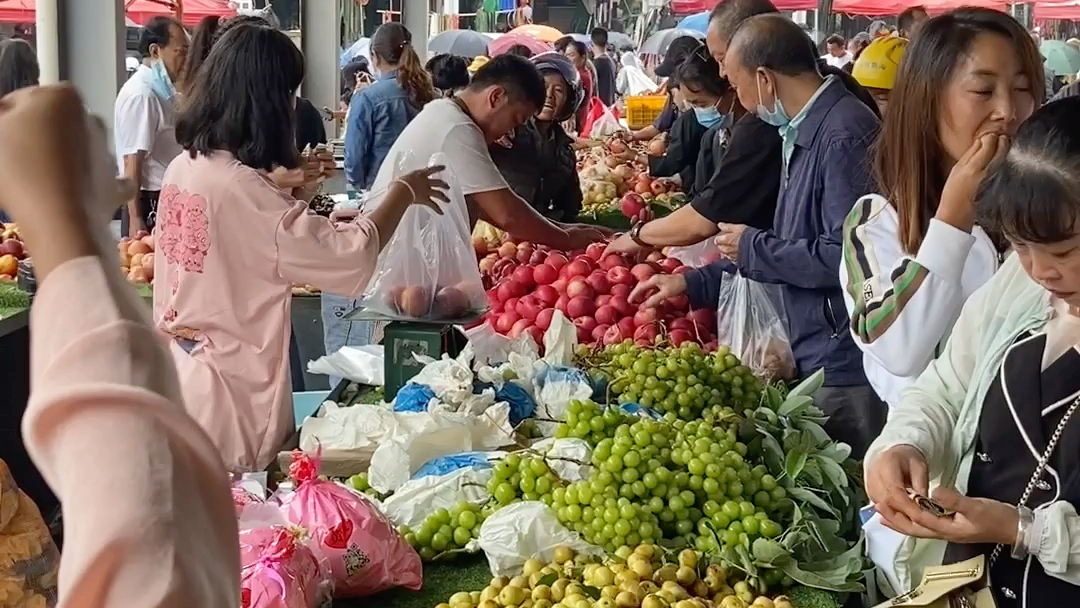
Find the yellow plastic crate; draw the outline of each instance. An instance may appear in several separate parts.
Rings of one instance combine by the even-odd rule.
[[[640,129],[652,124],[662,112],[667,100],[666,96],[661,95],[657,96],[628,96],[625,100],[627,126],[632,129]]]

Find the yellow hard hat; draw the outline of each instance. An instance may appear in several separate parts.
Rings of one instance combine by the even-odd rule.
[[[468,66],[467,71],[471,73],[475,73],[477,71],[482,67],[490,60],[488,57],[482,55],[480,56],[476,56],[470,65]]]
[[[909,41],[900,37],[885,37],[875,39],[864,49],[855,62],[852,71],[852,75],[862,86],[877,89],[891,90],[894,86],[899,65]]]

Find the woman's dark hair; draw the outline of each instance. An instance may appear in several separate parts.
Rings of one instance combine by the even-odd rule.
[[[421,108],[436,97],[431,77],[425,69],[412,45],[412,34],[401,23],[391,22],[379,26],[372,38],[370,48],[371,54],[387,64],[397,67],[397,80],[413,105],[417,108]]]
[[[183,28],[182,24],[173,17],[165,16],[156,16],[149,19],[141,31],[138,46],[138,51],[142,59],[150,58],[150,46],[155,45],[159,47],[165,47],[171,42],[172,26],[176,26],[182,30]]]
[[[252,15],[241,15],[224,20],[216,16],[210,16],[202,19],[194,31],[184,66],[185,82],[185,87],[189,89],[198,70],[208,57],[213,46],[221,37],[231,29],[241,25],[259,25],[265,27],[272,27],[269,21],[261,17]]]
[[[573,47],[580,56],[584,58],[588,58],[588,51],[584,43],[580,41],[571,39],[567,45],[567,48]]]
[[[195,74],[209,54],[221,25],[221,18],[217,16],[209,16],[202,19],[194,30],[188,52],[185,61],[184,72],[188,77],[185,84],[189,84],[192,80],[191,76]]]
[[[19,89],[37,85],[39,81],[40,73],[39,66],[34,50],[27,41],[20,39],[8,39],[0,41],[0,98]]]
[[[243,24],[229,29],[213,47],[206,61],[195,75],[191,89],[185,99],[176,127],[177,142],[193,156],[221,150],[234,154],[240,162],[250,167],[270,171],[277,166],[296,168],[300,161],[295,142],[295,94],[304,78],[304,56],[287,35],[264,25]]]
[[[518,43],[509,47],[506,51],[507,54],[511,54],[523,57],[528,59],[534,56],[533,50],[523,44]]]
[[[468,62],[462,57],[443,53],[436,55],[427,61],[425,68],[431,75],[434,88],[441,91],[450,91],[466,87],[470,82],[470,77],[468,71]]]
[[[1031,117],[1021,125],[1005,157],[981,184],[976,199],[976,216],[979,224],[1013,241],[1044,244],[1062,242],[1075,236],[1077,223],[1080,218],[1080,121],[1075,119],[1080,111],[1080,98],[1073,97],[1052,102],[1035,111]],[[918,36],[926,35],[923,29]]]
[[[727,79],[719,76],[720,70],[719,65],[713,57],[703,52],[699,51],[689,54],[675,69],[673,77],[680,87],[695,93],[703,92],[713,96],[720,97],[727,93],[730,87]]]
[[[341,71],[341,99],[343,103],[349,104],[356,88],[357,80],[357,73],[362,73],[367,74],[370,78],[371,74],[368,60],[363,56],[357,56],[350,61]]]
[[[969,52],[976,38],[983,33],[1003,36],[1011,42],[1029,83],[1036,105],[1041,104],[1045,96],[1042,60],[1039,50],[1023,26],[1007,14],[990,9],[967,7],[935,17],[926,22],[908,46],[900,65],[881,132],[874,145],[873,154],[874,173],[881,194],[895,207],[899,217],[899,238],[903,251],[913,256],[919,250],[931,219],[935,215],[946,179],[947,158],[938,130],[927,125],[938,125],[943,92],[956,67]]]

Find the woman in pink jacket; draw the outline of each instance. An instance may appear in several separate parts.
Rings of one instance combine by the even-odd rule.
[[[285,34],[256,23],[234,27],[218,41],[196,75],[175,131],[184,152],[171,163],[164,177],[156,230],[154,317],[157,327],[171,338],[169,349],[176,364],[187,410],[211,437],[231,471],[264,469],[294,428],[289,367],[291,285],[299,283],[342,294],[360,295],[371,277],[381,248],[387,243],[409,204],[437,205],[432,199],[445,201],[445,183],[430,176],[437,168],[411,174],[395,181],[376,210],[349,223],[336,223],[308,212],[305,203],[275,185],[268,175],[297,170],[301,162],[294,143],[295,96],[304,74],[302,54]]]

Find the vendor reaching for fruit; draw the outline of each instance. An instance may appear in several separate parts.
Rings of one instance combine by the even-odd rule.
[[[528,202],[538,211],[550,219],[565,222],[575,222],[581,209],[582,199],[573,147],[573,140],[563,129],[560,123],[571,118],[584,99],[584,91],[576,68],[564,55],[553,52],[537,55],[531,59],[543,78],[546,92],[544,105],[535,117],[514,129],[510,134],[489,145],[492,160],[515,193]]]
[[[291,285],[298,283],[349,294],[359,294],[366,287],[381,248],[389,241],[407,207],[415,203],[439,208],[433,201],[446,200],[443,182],[431,176],[439,167],[405,175],[386,184],[385,199],[375,210],[348,223],[336,223],[307,211],[307,206],[271,182],[267,173],[276,166],[295,168],[300,162],[293,134],[292,100],[303,77],[303,56],[286,35],[263,25],[247,24],[226,33],[197,74],[177,128],[178,141],[186,151],[174,160],[165,173],[155,263],[154,317],[158,328],[173,338],[170,346],[189,411],[209,434],[232,471],[264,469],[294,428],[289,368]]]

